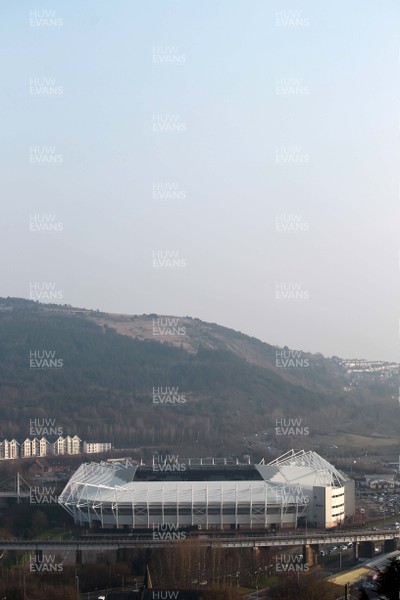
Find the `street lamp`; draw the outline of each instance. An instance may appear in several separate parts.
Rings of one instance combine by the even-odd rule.
[[[76,596],[77,600],[79,600],[79,576],[77,575],[75,575],[76,587]]]
[[[363,521],[363,515],[365,514],[365,510],[364,508],[360,508],[361,518],[361,526],[362,528],[364,524]]]

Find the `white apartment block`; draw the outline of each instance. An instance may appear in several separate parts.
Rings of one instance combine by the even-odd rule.
[[[33,440],[26,438],[20,447],[20,456],[24,458],[33,456],[32,455],[32,444]]]
[[[12,459],[19,458],[20,453],[19,448],[20,444],[14,439],[9,442],[7,439],[0,443],[0,459]]]
[[[26,438],[20,447],[20,457],[23,458],[38,456],[41,457],[46,456],[50,454],[50,443],[43,436],[40,440],[37,438],[29,439],[31,438]]]
[[[46,456],[52,453],[53,448],[52,448],[50,443],[48,442],[46,438],[42,437],[39,442],[39,456]]]
[[[83,445],[83,453],[100,453],[110,451],[112,448],[112,444],[110,443],[88,442],[84,442]]]
[[[48,441],[45,437],[37,438],[27,438],[20,444],[17,440],[13,439],[10,441],[6,439],[0,442],[0,460],[5,460],[21,458],[39,457],[43,457],[51,455],[76,455],[82,453],[82,445],[84,453],[100,453],[109,451],[113,448],[111,443],[95,442],[84,442],[76,435],[72,437],[68,435],[67,437],[59,436],[54,443]]]
[[[54,444],[54,454],[60,455],[65,454],[80,454],[81,450],[81,439],[76,435],[72,437],[68,435],[66,438],[59,436],[59,437]]]

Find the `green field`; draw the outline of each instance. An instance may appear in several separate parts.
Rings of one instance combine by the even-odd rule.
[[[338,432],[337,434],[329,435],[314,436],[310,439],[320,446],[338,446],[338,454],[340,454],[340,450],[346,450],[351,449],[358,450],[367,449],[376,453],[397,453],[400,445],[400,438],[396,437],[389,437],[371,433],[364,435],[348,432]]]

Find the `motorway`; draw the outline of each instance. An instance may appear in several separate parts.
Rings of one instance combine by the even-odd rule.
[[[134,537],[114,537],[108,536],[62,540],[6,539],[0,540],[0,550],[10,550],[17,551],[38,550],[69,551],[73,550],[88,551],[96,551],[113,550],[134,548],[163,547],[192,540],[198,542],[207,547],[239,548],[252,547],[279,547],[300,545],[323,544],[357,543],[367,541],[378,541],[394,539],[400,540],[400,533],[398,529],[381,529],[383,530],[369,531],[365,530],[324,533],[299,533],[282,536],[274,536],[262,534],[257,534],[229,537],[223,537],[211,534],[193,537],[189,536],[184,540],[168,540]]]

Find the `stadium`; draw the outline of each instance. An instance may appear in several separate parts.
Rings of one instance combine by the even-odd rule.
[[[152,466],[133,465],[127,461],[123,463],[107,462],[82,464],[72,477],[59,497],[59,503],[73,516],[75,523],[88,527],[126,529],[149,529],[162,526],[181,528],[195,527],[199,529],[281,529],[294,528],[305,522],[310,526],[329,528],[336,526],[355,513],[354,482],[316,453],[292,450],[268,464],[230,464],[226,459],[180,459],[174,456],[157,456]]]

